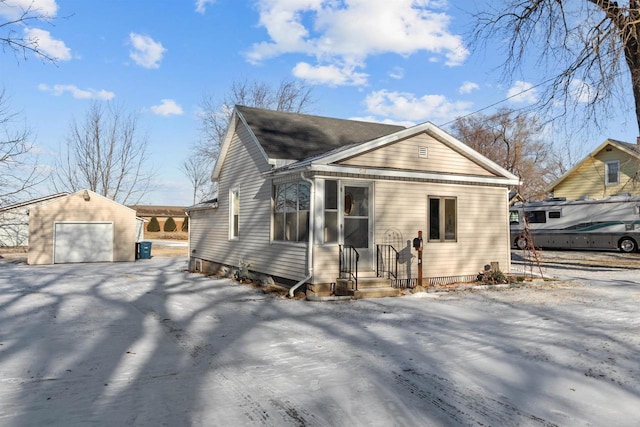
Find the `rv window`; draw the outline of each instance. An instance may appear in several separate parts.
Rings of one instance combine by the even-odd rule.
[[[561,216],[561,212],[559,211],[550,211],[549,214],[549,218],[560,218]]]
[[[546,223],[546,211],[527,211],[526,214],[526,218],[528,223]]]

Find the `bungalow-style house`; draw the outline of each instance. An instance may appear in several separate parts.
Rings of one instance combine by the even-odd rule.
[[[236,106],[211,177],[218,183],[218,200],[187,208],[190,218],[190,270],[215,272],[222,266],[246,266],[249,270],[296,282],[294,288],[306,283],[307,294],[328,295],[339,282],[354,290],[365,278],[384,275],[394,284],[415,284],[418,272],[417,253],[412,242],[423,231],[422,243],[424,287],[429,282],[475,277],[489,262],[497,262],[504,272],[510,269],[508,209],[509,186],[518,185],[518,178],[429,122],[410,128]]]
[[[545,189],[556,198],[564,197],[568,200],[576,200],[582,198],[597,199],[626,193],[636,196],[640,196],[640,145],[607,139],[581,161],[554,182]]]
[[[29,240],[29,210],[53,200],[68,195],[67,191],[33,199],[17,203],[0,208],[0,247],[24,247],[28,246]]]

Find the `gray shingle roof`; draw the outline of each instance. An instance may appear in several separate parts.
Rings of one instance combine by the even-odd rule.
[[[621,141],[609,138],[608,141],[621,145],[634,152],[640,154],[640,146],[638,146],[638,144]]]
[[[269,157],[273,159],[300,160],[327,152],[342,147],[365,142],[406,129],[401,126],[332,118],[302,114],[276,111],[243,106],[235,106],[253,132]]]

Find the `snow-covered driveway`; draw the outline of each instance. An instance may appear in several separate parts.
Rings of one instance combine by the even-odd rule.
[[[451,293],[437,298],[412,296],[334,303],[316,303],[278,298],[253,287],[185,272],[185,258],[155,258],[132,263],[39,266],[0,263],[0,426],[138,425],[142,426],[227,425],[315,426],[512,425],[598,425],[639,426],[640,418],[640,270],[621,269],[588,274],[589,280],[516,290]]]

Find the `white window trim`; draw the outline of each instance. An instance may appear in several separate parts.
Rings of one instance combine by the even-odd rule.
[[[458,200],[458,196],[443,196],[429,195],[427,198],[427,232],[426,241],[432,243],[458,243],[458,227],[459,223]],[[445,212],[445,200],[455,200],[455,239],[446,239]],[[440,201],[438,217],[439,225],[439,233],[440,237],[437,239],[431,239],[430,232],[431,219],[430,212],[430,199],[436,199]]]
[[[619,185],[620,183],[620,163],[619,159],[614,161],[607,161],[605,164],[605,185],[610,186]],[[609,165],[611,164],[616,164],[617,168],[617,181],[615,182],[610,182],[609,179]]]
[[[239,222],[240,200],[240,190],[237,186],[229,190],[229,240],[239,240]],[[238,202],[238,212],[235,212],[235,194],[237,194]],[[236,224],[236,216],[237,214],[238,228],[238,235],[234,235],[234,231]]]

